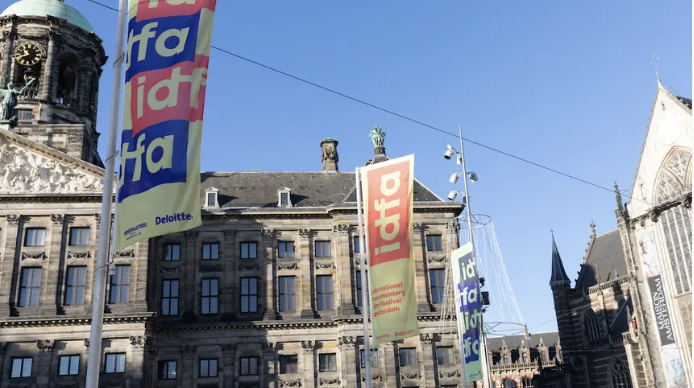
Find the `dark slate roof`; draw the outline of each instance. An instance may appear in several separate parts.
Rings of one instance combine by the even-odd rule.
[[[614,230],[605,234],[595,237],[593,240],[576,284],[576,288],[588,288],[603,282],[612,281],[619,277],[627,275],[627,271],[621,238],[618,230]],[[600,281],[597,280],[599,275]]]
[[[550,286],[554,283],[561,282],[569,282],[570,285],[570,280],[567,275],[564,269],[562,260],[559,253],[554,237],[552,237],[552,269],[550,281]]]
[[[692,100],[689,98],[678,96],[676,96],[676,98],[691,110],[692,108]]]
[[[525,335],[518,335],[494,337],[488,337],[487,342],[488,350],[494,352],[500,352],[503,346],[504,340],[509,350],[514,350],[520,348],[522,341],[525,341],[525,346],[529,348],[536,348],[539,346],[541,338],[546,347],[554,347],[559,341],[558,332],[544,332],[546,333],[531,334],[529,339],[525,339]]]
[[[272,208],[277,207],[278,197],[278,190],[285,187],[291,189],[291,200],[293,207],[322,207],[341,204],[345,202],[356,202],[354,174],[353,172],[202,172],[201,177],[201,199],[203,199],[205,190],[213,187],[219,190],[218,197],[220,207],[259,207]],[[431,191],[415,180],[414,189],[414,202],[444,202]]]
[[[629,327],[630,317],[628,316],[628,312],[634,312],[632,302],[630,295],[628,295],[625,301],[622,305],[619,311],[609,327],[609,332],[611,336],[620,335],[625,332],[629,331]]]

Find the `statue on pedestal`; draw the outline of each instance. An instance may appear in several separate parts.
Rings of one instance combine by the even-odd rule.
[[[15,108],[18,102],[17,96],[22,94],[30,85],[34,83],[36,79],[32,77],[28,79],[27,83],[20,89],[14,89],[14,84],[11,82],[7,84],[7,89],[0,89],[0,91],[4,94],[1,102],[1,107],[0,124],[9,124],[11,128],[16,126],[18,119],[15,115]]]

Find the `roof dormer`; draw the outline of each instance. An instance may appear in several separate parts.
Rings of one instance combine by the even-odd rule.
[[[278,207],[291,207],[293,206],[291,200],[291,189],[286,187],[285,187],[278,190]]]
[[[211,187],[205,190],[205,205],[203,205],[207,208],[217,208],[219,207],[218,196],[218,192],[219,190],[213,187]]]

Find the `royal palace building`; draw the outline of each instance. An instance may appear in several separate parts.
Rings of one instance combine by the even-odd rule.
[[[457,387],[460,383],[460,362],[455,331],[440,331],[447,252],[458,246],[458,217],[464,205],[444,201],[416,180],[414,188],[414,237],[418,312],[421,336],[380,346],[373,358],[362,358],[362,307],[354,173],[338,172],[338,141],[327,138],[319,143],[323,168],[313,172],[209,172],[201,174],[202,227],[145,241],[116,252],[109,267],[103,343],[89,343],[95,267],[104,172],[97,150],[96,109],[101,68],[108,60],[91,24],[74,8],[60,0],[23,0],[10,5],[0,16],[0,84],[3,94],[17,97],[16,106],[4,100],[0,137],[0,387],[84,387],[89,346],[102,346],[101,387],[226,387],[364,387],[364,362],[372,362],[374,387]],[[371,164],[387,160],[384,147],[375,147]]]

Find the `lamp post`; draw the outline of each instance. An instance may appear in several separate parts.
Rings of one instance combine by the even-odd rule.
[[[467,171],[465,162],[462,131],[460,126],[459,131],[460,150],[459,152],[453,147],[447,144],[447,149],[444,155],[445,159],[450,160],[455,154],[457,164],[461,165],[462,173],[456,173],[452,174],[449,180],[452,183],[456,183],[461,175],[464,183],[464,192],[454,190],[449,193],[447,198],[452,201],[456,198],[458,194],[461,194],[466,210],[469,236],[469,240],[472,244],[472,251],[473,257],[477,260],[475,256],[474,238],[473,234],[469,192],[468,189],[468,179],[473,182],[477,182],[479,179],[476,173]],[[486,339],[482,315],[479,322],[481,329],[482,339],[480,343],[480,360],[483,373],[483,386],[486,388],[492,388],[488,366]],[[461,361],[463,364],[463,371],[465,360],[461,342]],[[468,383],[465,377],[463,379],[464,387]],[[462,334],[459,330],[459,335],[462,341]]]

